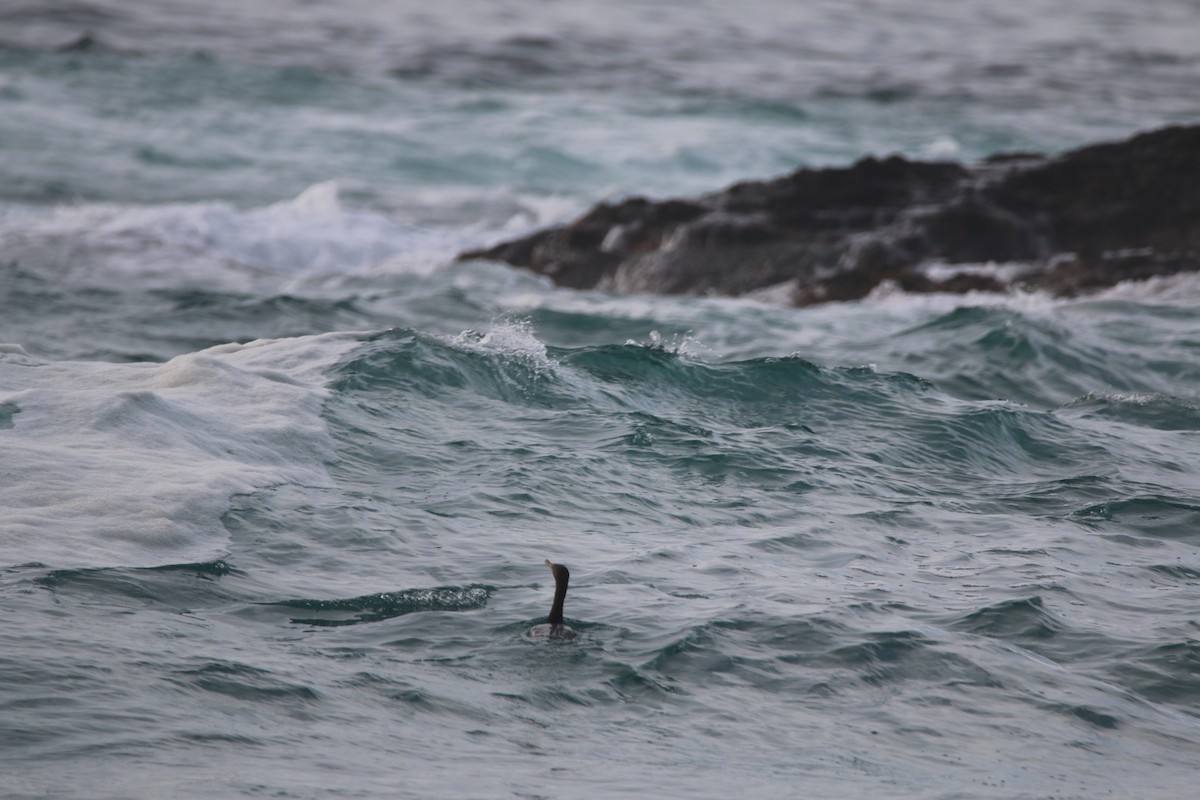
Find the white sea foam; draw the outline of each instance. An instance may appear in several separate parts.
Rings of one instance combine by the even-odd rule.
[[[1193,307],[1200,299],[1200,273],[1189,272],[1163,276],[1159,276],[1139,281],[1126,281],[1089,297],[1081,298],[1081,302],[1094,299],[1107,300],[1127,300]]]
[[[0,247],[11,253],[36,252],[35,263],[57,262],[58,278],[77,283],[104,285],[123,280],[136,280],[142,285],[215,285],[236,290],[288,285],[291,281],[316,276],[378,271],[424,272],[453,258],[460,241],[437,229],[404,224],[380,213],[348,210],[341,202],[336,182],[323,182],[310,187],[295,198],[258,208],[242,209],[225,202],[175,203],[150,206],[99,203],[42,208],[8,205],[0,216]],[[86,253],[88,258],[70,257],[75,252]]]
[[[960,158],[962,151],[962,145],[952,136],[944,134],[933,139],[921,148],[920,153],[925,158],[945,160]]]
[[[294,291],[346,275],[426,274],[453,261],[459,252],[566,220],[582,210],[578,200],[516,192],[503,186],[487,191],[414,187],[402,208],[389,212],[348,209],[334,180],[314,184],[295,197],[248,210],[227,202],[193,202],[150,205],[87,203],[46,207],[0,202],[0,249],[17,261],[35,263],[66,285],[106,286],[132,280],[145,287],[213,286],[234,291]]]
[[[651,330],[648,335],[646,341],[630,339],[625,342],[625,346],[638,346],[659,349],[672,354],[696,358],[712,355],[712,350],[690,333],[679,333],[665,336],[657,330]]]
[[[0,402],[9,410],[11,427],[5,430],[0,504],[5,510],[5,530],[0,542],[0,565],[39,563],[55,567],[147,566],[210,560],[226,553],[229,537],[220,520],[233,495],[284,483],[327,487],[330,481],[325,467],[333,449],[320,412],[325,391],[321,383],[322,369],[357,341],[352,335],[332,335],[225,345],[156,364],[118,364],[87,362],[43,362],[16,351],[0,349]]]
[[[1077,297],[1060,297],[1046,291],[1013,290],[1005,292],[972,291],[964,293],[908,293],[890,282],[883,283],[860,303],[881,311],[948,311],[965,307],[997,307],[1008,308],[1030,315],[1055,313],[1058,309],[1090,304],[1098,301],[1123,300],[1193,307],[1200,295],[1200,276],[1195,273],[1182,273],[1136,281],[1126,281],[1109,288]],[[969,265],[960,269],[937,267],[931,276],[938,279],[965,272],[995,275],[1003,280],[1009,278],[1019,269],[1019,265]]]
[[[986,277],[991,277],[1003,284],[1010,284],[1017,280],[1021,274],[1029,269],[1029,265],[1021,262],[987,262],[983,263],[933,263],[925,265],[922,270],[926,277],[935,282],[945,281],[955,277],[966,275]]]
[[[487,332],[466,331],[448,339],[453,345],[464,350],[487,354],[498,353],[540,374],[549,374],[558,364],[549,354],[545,344],[538,338],[531,322],[522,318],[503,318],[495,320]]]
[[[972,291],[963,293],[951,292],[912,293],[904,291],[891,281],[886,281],[877,287],[862,301],[852,301],[880,310],[924,310],[936,312],[946,312],[965,307],[1003,307],[1012,308],[1028,313],[1051,310],[1071,300],[1056,297],[1048,292],[1016,290],[1006,292]]]

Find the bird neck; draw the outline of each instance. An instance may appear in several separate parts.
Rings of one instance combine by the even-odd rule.
[[[558,625],[563,624],[563,608],[568,586],[568,578],[560,574],[556,574],[556,589],[553,604],[547,622],[552,625]]]

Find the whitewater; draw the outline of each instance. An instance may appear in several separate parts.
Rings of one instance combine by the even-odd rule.
[[[595,202],[634,195],[685,196],[806,166],[845,165],[867,154],[971,160],[1006,151],[1051,152],[1196,118],[1198,8],[1185,0],[1087,3],[783,3],[348,3],[14,2],[0,9],[0,789],[4,798],[405,797],[1189,798],[1200,766],[1200,283],[1187,274],[1064,299],[1033,292],[911,295],[885,285],[864,301],[791,308],[784,297],[667,297],[564,290],[531,273],[455,255],[576,216]],[[579,637],[562,643],[531,640],[554,594],[545,558],[571,567],[565,618]]]

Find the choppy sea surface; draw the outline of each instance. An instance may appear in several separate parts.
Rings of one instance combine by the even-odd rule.
[[[1053,152],[1197,117],[1200,9],[1194,2],[688,2],[167,2],[10,0],[0,6],[0,795],[6,798],[1005,798],[1191,798],[1200,763],[1200,280],[1186,275],[1065,301],[1035,294],[943,296],[882,291],[863,302],[794,309],[759,299],[667,298],[566,291],[499,264],[454,261],[454,253],[567,219],[603,198],[701,193],[738,180],[890,153],[970,161],[1004,149]],[[531,641],[554,591],[545,557],[570,566],[569,642]]]

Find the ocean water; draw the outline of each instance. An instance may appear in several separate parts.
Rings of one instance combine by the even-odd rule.
[[[848,163],[868,153],[969,160],[1006,150],[1054,151],[1197,118],[1200,10],[1194,2],[748,2],[231,2],[8,0],[0,10],[0,796],[7,798],[1007,798],[1190,798],[1200,763],[1200,279],[1182,275],[1066,301],[1036,294],[917,296],[886,289],[861,302],[794,309],[760,298],[669,298],[566,291],[501,264],[454,261],[455,253],[570,218],[596,201],[633,194],[685,195],[807,166]],[[553,588],[545,557],[570,566],[569,642],[537,642],[525,635],[548,611]]]

